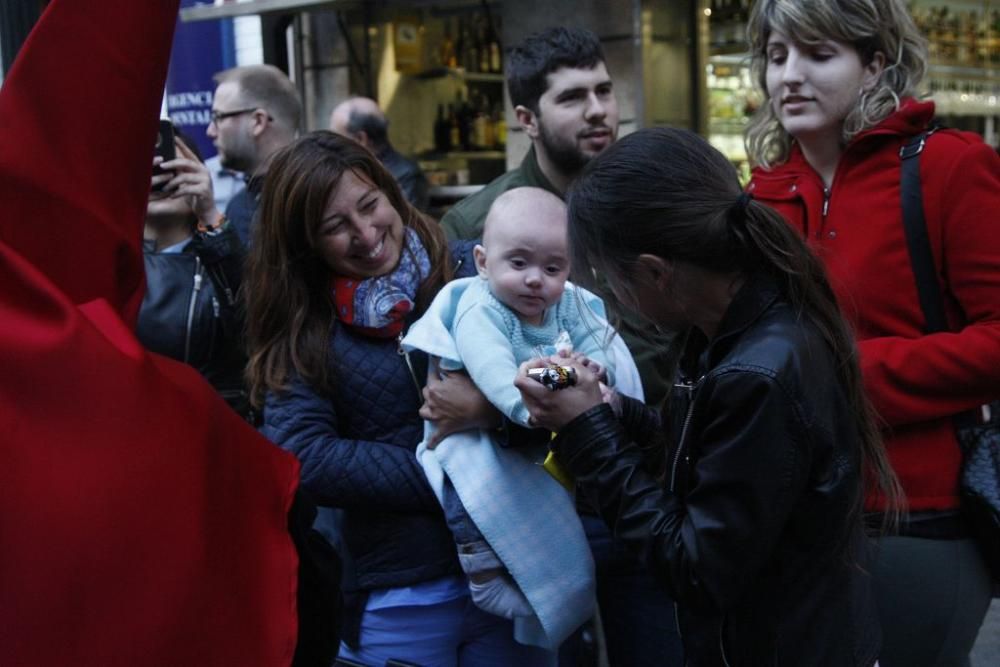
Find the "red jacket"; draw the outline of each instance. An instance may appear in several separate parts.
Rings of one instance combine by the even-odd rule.
[[[295,648],[297,559],[286,524],[298,477],[296,459],[267,442],[233,412],[192,367],[146,352],[132,333],[143,291],[141,232],[158,114],[178,0],[54,0],[25,44],[0,93],[0,665],[289,665]]]
[[[1000,397],[1000,158],[974,133],[941,130],[932,136],[919,159],[925,215],[940,282],[947,289],[946,310],[955,333],[922,334],[923,320],[906,243],[900,204],[900,148],[906,139],[925,129],[934,114],[934,103],[907,99],[900,109],[874,128],[856,136],[842,154],[827,198],[821,178],[806,162],[796,143],[787,162],[770,170],[755,169],[748,189],[755,198],[776,208],[805,235],[810,246],[824,262],[841,307],[857,333],[865,386],[885,426],[886,446],[893,465],[902,482],[911,510],[956,508],[960,455],[950,416]]]

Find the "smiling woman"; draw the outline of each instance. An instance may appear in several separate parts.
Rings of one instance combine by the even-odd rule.
[[[436,395],[457,395],[455,402],[430,397],[422,408],[428,357],[419,353],[402,354],[398,340],[441,287],[464,266],[466,276],[473,270],[472,243],[448,245],[440,227],[406,202],[398,184],[372,153],[351,139],[328,132],[314,132],[300,138],[277,153],[268,171],[247,270],[248,377],[254,402],[263,408],[263,433],[302,461],[302,486],[321,508],[316,526],[334,543],[340,544],[352,564],[353,579],[344,582],[347,605],[342,656],[368,664],[382,664],[393,658],[423,664],[538,665],[539,650],[514,643],[512,622],[483,612],[469,602],[468,581],[462,576],[452,538],[436,497],[414,453],[423,435],[423,414],[443,429],[496,428],[500,417],[466,377],[455,373],[436,384]]]
[[[317,251],[330,269],[336,274],[359,279],[379,276],[389,272],[398,264],[403,247],[403,224],[400,216],[389,200],[373,183],[365,180],[352,171],[347,171],[341,176],[339,184],[324,211],[317,240]]]

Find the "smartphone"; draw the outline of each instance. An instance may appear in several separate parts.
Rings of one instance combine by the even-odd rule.
[[[174,130],[171,120],[161,119],[159,125],[154,148],[154,156],[161,156],[164,162],[175,159],[176,155],[174,137]],[[166,172],[157,164],[153,169],[153,175],[158,175]],[[161,191],[166,183],[161,183],[153,187],[151,191]]]

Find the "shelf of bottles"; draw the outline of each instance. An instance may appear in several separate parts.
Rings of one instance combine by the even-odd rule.
[[[917,25],[929,41],[930,65],[925,83],[939,115],[956,116],[1000,116],[1000,0],[986,0],[942,3],[938,0],[924,0],[911,3],[911,13]]]
[[[497,14],[476,11],[441,17],[440,39],[427,45],[424,60],[425,68],[413,76],[419,79],[453,78],[457,83],[454,98],[438,99],[433,125],[433,150],[420,156],[431,184],[436,186],[459,185],[490,180],[495,173],[502,173],[506,158],[507,125],[504,110],[503,87],[504,83],[501,40]]]
[[[745,34],[746,25],[752,0],[711,0],[705,12],[709,22],[708,60],[705,76],[708,103],[707,122],[708,141],[725,155],[737,168],[743,181],[749,179],[749,164],[743,141],[745,127],[760,103],[760,96],[752,84]]]

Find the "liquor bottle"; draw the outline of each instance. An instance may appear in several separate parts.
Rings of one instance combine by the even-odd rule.
[[[496,149],[505,149],[507,138],[507,127],[506,118],[501,104],[499,101],[494,108],[493,116],[495,127],[494,137]]]
[[[494,117],[489,106],[488,100],[484,96],[481,112],[484,118],[484,123],[482,149],[487,150],[494,148],[496,141],[496,127]]]
[[[437,115],[433,128],[435,151],[439,153],[444,153],[450,150],[450,125],[445,113],[443,104],[438,104]]]
[[[492,148],[493,144],[493,134],[492,119],[490,113],[488,101],[484,95],[479,97],[472,103],[472,136],[471,141],[473,149],[484,150]]]
[[[977,66],[985,66],[989,64],[990,43],[988,33],[988,17],[985,9],[981,15],[974,13],[975,19],[975,58]]]
[[[486,115],[480,108],[474,112],[472,123],[471,143],[473,148],[479,150],[485,149],[489,146],[486,143]]]
[[[1000,64],[1000,10],[992,8],[990,16],[990,33],[988,53],[989,53],[989,65],[995,65]]]
[[[475,31],[469,29],[467,25],[462,29],[465,31],[465,38],[466,50],[463,57],[464,66],[467,72],[477,72],[479,65],[479,58],[480,46],[475,36]]]
[[[457,65],[455,50],[455,46],[451,36],[451,22],[445,19],[444,28],[444,34],[440,48],[440,59],[443,66],[455,68]]]
[[[452,67],[463,67],[468,47],[468,41],[464,21],[458,17],[457,22],[455,49],[455,65]]]
[[[453,105],[449,104],[448,109],[449,134],[448,137],[448,150],[457,150],[461,144],[461,129],[458,115]]]
[[[479,56],[480,60],[479,65],[479,72],[490,72],[491,70],[490,50],[488,44],[488,40],[486,36],[486,30],[480,23],[477,30],[477,41],[480,45]]]
[[[459,136],[459,141],[453,145],[453,150],[465,150],[467,151],[471,149],[471,131],[472,117],[471,108],[468,103],[463,97],[462,90],[456,91],[456,100],[455,105]]]
[[[495,31],[491,25],[488,44],[490,56],[490,72],[495,73],[502,73],[502,50]]]

